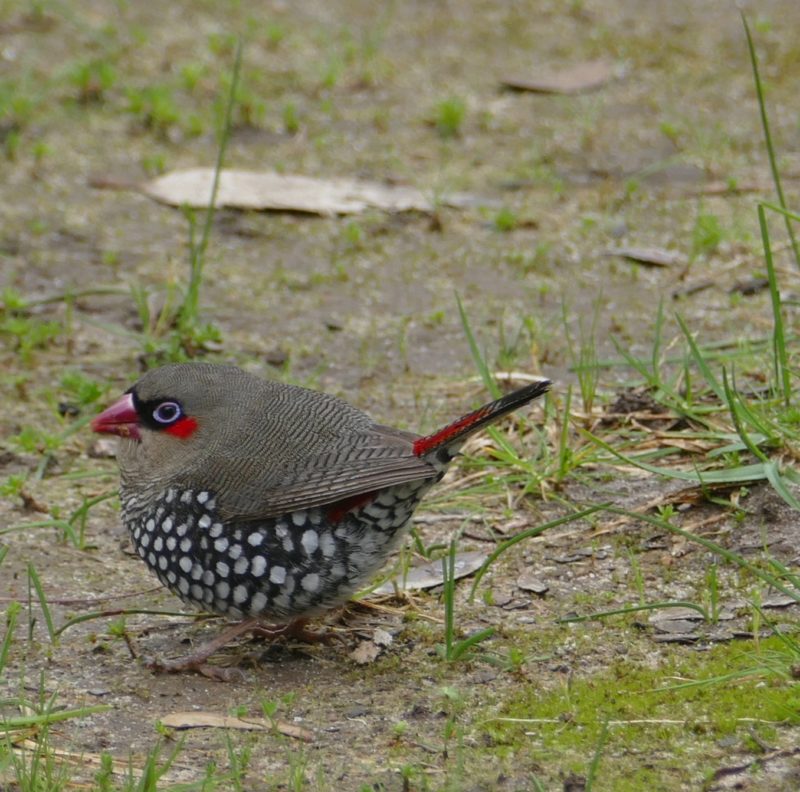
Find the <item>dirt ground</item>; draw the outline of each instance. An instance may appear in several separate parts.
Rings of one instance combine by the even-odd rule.
[[[457,294],[491,369],[549,376],[562,408],[583,348],[603,363],[620,359],[618,347],[650,360],[657,307],[663,300],[665,349],[684,355],[675,313],[707,344],[766,336],[771,322],[768,293],[747,287],[764,270],[755,203],[773,197],[741,15],[731,2],[431,2],[187,3],[0,0],[0,287],[6,307],[0,332],[0,482],[25,474],[24,498],[7,485],[0,503],[0,606],[30,602],[13,634],[0,698],[56,696],[56,708],[107,705],[107,710],[52,726],[48,739],[72,783],[93,789],[103,751],[119,762],[115,785],[159,744],[162,760],[180,746],[158,789],[582,790],[598,756],[593,789],[796,789],[800,784],[797,684],[782,688],[750,678],[686,692],[657,692],[675,682],[731,674],[748,662],[761,635],[747,606],[753,582],[699,546],[645,525],[606,516],[558,527],[500,557],[469,602],[469,580],[457,587],[458,634],[496,628],[470,659],[446,663],[440,588],[402,600],[375,597],[324,620],[338,641],[323,645],[237,643],[218,659],[241,669],[241,678],[224,684],[196,676],[153,675],[143,658],[176,655],[220,630],[219,621],[147,614],[86,620],[51,640],[27,570],[37,571],[57,627],[80,613],[127,608],[181,611],[130,551],[114,499],[90,510],[82,550],[52,527],[17,527],[69,514],[85,500],[115,490],[116,464],[97,455],[85,426],[48,452],[47,439],[88,418],[136,378],[159,330],[144,326],[134,296],[157,312],[188,280],[186,215],[129,189],[97,189],[98,179],[132,187],[160,171],[214,164],[218,146],[215,133],[238,34],[244,41],[241,91],[226,158],[228,166],[413,185],[432,196],[463,192],[475,197],[474,206],[417,213],[329,217],[220,210],[214,218],[201,297],[202,317],[221,332],[210,358],[338,394],[383,422],[424,433],[485,398],[458,313]],[[497,540],[600,500],[631,509],[666,500],[679,486],[645,474],[581,464],[544,499],[498,483],[503,467],[482,468],[496,486],[474,491],[481,442],[418,511],[417,530],[425,546],[445,543],[461,529],[460,549],[491,551]],[[800,8],[794,0],[740,4],[753,29],[790,206],[800,174],[797,100]],[[681,519],[734,551],[798,565],[798,519],[767,486],[742,492],[739,512],[676,495]],[[508,75],[536,76],[590,61],[610,64],[610,77],[600,87],[574,94],[516,92],[500,85]],[[719,590],[719,619],[702,624],[686,611],[564,623],[563,618],[644,602],[706,601]],[[554,420],[535,408],[530,426],[512,422],[503,430],[524,458],[541,454],[540,437],[557,440]],[[157,725],[189,713],[240,716],[267,726],[261,731]],[[76,415],[58,405],[74,401],[63,375],[77,371],[101,384],[102,394]],[[599,402],[608,406],[636,375],[621,365],[602,366]],[[613,250],[651,247],[678,257],[666,267],[633,263]],[[764,610],[788,625],[797,621],[796,607],[763,589]],[[7,318],[10,293],[36,303],[21,329]],[[786,294],[796,292],[796,274],[778,258]],[[15,789],[10,770],[0,765],[0,788]]]

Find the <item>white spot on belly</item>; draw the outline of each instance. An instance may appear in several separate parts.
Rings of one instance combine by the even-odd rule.
[[[251,601],[250,610],[251,614],[256,615],[263,611],[267,603],[267,596],[261,592],[257,592],[253,597]]]
[[[192,563],[191,559],[187,556],[182,556],[179,562],[179,566],[186,574],[190,571],[192,567]]]
[[[210,516],[207,514],[203,514],[198,521],[198,526],[201,528],[206,529],[210,527],[212,522]]]
[[[249,565],[249,560],[245,557],[240,557],[236,562],[234,566],[234,573],[238,575],[242,575],[246,573]]]
[[[301,585],[303,589],[309,592],[315,592],[319,587],[320,580],[318,574],[314,573],[309,573],[302,578]]]
[[[286,568],[279,566],[274,566],[271,571],[269,576],[270,581],[276,584],[280,585],[284,583],[286,579]]]
[[[335,540],[330,532],[326,532],[320,535],[320,545],[323,556],[327,558],[331,558],[335,554],[336,546]]]
[[[265,572],[267,567],[266,559],[262,556],[254,556],[251,563],[251,574],[256,577],[262,576]]]
[[[234,588],[233,593],[233,599],[234,603],[238,604],[242,604],[247,599],[248,595],[247,588],[243,585],[239,585]]]
[[[254,532],[249,535],[247,542],[254,547],[261,545],[263,541],[263,535],[257,532]]]
[[[301,542],[307,554],[310,555],[316,550],[319,545],[319,536],[315,530],[306,530],[302,536]]]

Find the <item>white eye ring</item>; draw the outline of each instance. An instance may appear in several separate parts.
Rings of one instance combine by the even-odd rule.
[[[167,401],[158,405],[153,411],[152,415],[154,420],[161,424],[172,424],[182,416],[182,410],[178,403],[171,401]]]

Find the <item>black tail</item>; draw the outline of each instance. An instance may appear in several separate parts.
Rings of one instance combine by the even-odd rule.
[[[455,442],[462,441],[475,432],[549,391],[551,381],[541,380],[514,391],[458,419],[447,426],[430,435],[417,439],[414,443],[413,449],[416,456],[424,456],[436,451],[442,447],[451,445]]]

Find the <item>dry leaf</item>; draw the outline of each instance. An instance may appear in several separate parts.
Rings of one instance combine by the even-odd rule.
[[[365,665],[374,662],[381,653],[382,648],[373,642],[365,640],[359,643],[358,645],[349,655],[352,660],[361,665]]]
[[[407,573],[385,582],[372,592],[381,595],[393,594],[395,591],[427,589],[442,585],[444,581],[441,560],[410,568]],[[481,566],[489,555],[482,551],[471,551],[456,554],[455,562],[454,577],[458,579],[473,573]]]
[[[768,597],[761,601],[761,607],[766,608],[782,608],[798,604],[797,598],[785,595],[777,594]]]
[[[619,256],[640,264],[658,267],[669,267],[685,263],[681,254],[677,252],[653,247],[620,247],[616,248],[611,248],[605,251],[606,255]]]
[[[502,85],[513,90],[554,94],[575,94],[594,90],[605,84],[612,76],[612,66],[609,62],[602,60],[594,60],[557,68],[538,68],[536,76],[509,76],[501,79]]]
[[[393,636],[386,631],[380,628],[376,628],[373,635],[372,641],[377,645],[383,647],[389,647],[393,642]]]
[[[310,743],[313,739],[313,734],[307,730],[292,724],[280,721],[273,721],[258,717],[248,718],[241,718],[205,711],[197,712],[183,712],[171,713],[159,719],[164,726],[180,730],[192,728],[222,728],[255,731],[269,731],[276,730],[280,733]]]
[[[532,592],[536,594],[541,595],[547,592],[550,587],[540,579],[529,572],[523,572],[517,579],[516,583],[519,588],[523,590]]]
[[[346,178],[326,179],[264,171],[222,170],[220,177],[215,206],[254,210],[288,211],[322,215],[337,215],[359,213],[371,207],[394,212],[415,211],[432,212],[435,208],[434,197],[414,188]],[[168,173],[138,186],[139,190],[155,200],[173,206],[186,205],[195,208],[204,208],[209,204],[214,178],[214,168],[193,168]],[[462,194],[437,197],[436,205],[465,206],[476,202],[474,198]]]

